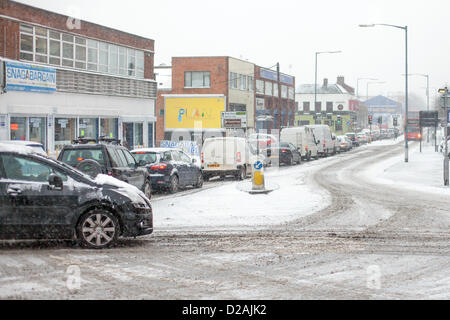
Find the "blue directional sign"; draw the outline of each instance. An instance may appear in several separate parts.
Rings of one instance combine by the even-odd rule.
[[[256,161],[254,164],[254,168],[257,170],[261,170],[263,166],[263,163],[260,161]]]

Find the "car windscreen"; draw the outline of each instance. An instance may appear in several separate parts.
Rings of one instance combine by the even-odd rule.
[[[78,149],[67,149],[63,151],[63,155],[61,161],[70,165],[75,166],[84,160],[89,159],[97,161],[100,165],[105,166],[106,164],[103,154],[102,149],[98,148],[82,148]]]
[[[133,152],[132,154],[134,155],[135,159],[139,162],[144,161],[149,164],[154,163],[158,161],[158,157],[156,152]]]

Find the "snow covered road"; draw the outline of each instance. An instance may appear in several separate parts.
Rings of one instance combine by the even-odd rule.
[[[364,299],[450,299],[450,198],[440,193],[424,192],[419,188],[403,188],[401,184],[390,184],[382,174],[390,173],[403,153],[403,143],[377,143],[343,154],[293,167],[269,170],[266,178],[280,185],[280,189],[258,203],[253,196],[240,194],[236,187],[237,182],[214,183],[201,191],[186,191],[174,196],[162,196],[154,200],[156,230],[154,235],[133,240],[123,239],[117,248],[99,251],[85,250],[70,246],[63,242],[40,242],[0,243],[0,298],[63,299]],[[414,166],[395,178],[395,182],[416,170]],[[73,286],[73,276],[81,281],[78,286]]]

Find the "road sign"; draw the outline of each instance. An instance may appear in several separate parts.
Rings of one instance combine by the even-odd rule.
[[[437,126],[438,120],[438,111],[420,111],[419,114],[419,123],[421,127],[433,127]]]
[[[257,170],[261,170],[263,168],[263,164],[262,162],[258,160],[258,162],[257,160],[254,164],[254,169]]]

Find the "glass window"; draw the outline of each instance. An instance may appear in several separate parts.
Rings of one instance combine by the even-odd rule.
[[[118,46],[112,45],[110,45],[109,48],[109,72],[116,74],[118,73],[119,63],[119,59]]]
[[[117,139],[118,137],[118,120],[117,118],[111,119],[104,119],[102,118],[100,122],[100,136],[106,137],[109,138],[113,138]]]
[[[127,57],[128,75],[131,76],[135,76],[136,62],[135,50],[131,49],[128,49],[127,52]]]
[[[39,55],[36,54],[35,59],[36,62],[47,63],[47,56]]]
[[[59,175],[63,181],[67,181],[67,176],[59,171],[54,169],[48,165],[31,159],[27,159],[19,156],[7,155],[1,155],[2,159],[3,165],[7,179],[17,180],[21,181],[40,182],[48,183],[49,178],[50,174],[54,173]]]
[[[240,75],[240,90],[247,90],[248,80],[247,81],[247,76],[243,75]]]
[[[294,100],[295,98],[295,94],[294,89],[293,87],[289,87],[289,99]]]
[[[25,32],[31,34],[33,34],[33,27],[31,26],[26,25],[22,24],[20,26],[20,32]]]
[[[231,72],[230,72],[230,88],[235,89],[239,88],[238,87],[238,78],[237,73]]]
[[[248,90],[250,91],[254,91],[254,78],[250,76],[248,78]]]
[[[73,43],[74,41],[74,37],[70,35],[66,34],[62,34],[62,40],[68,42]]]
[[[174,161],[181,161],[181,158],[178,151],[171,151],[172,157]]]
[[[118,149],[111,149],[115,151],[112,152],[116,152],[117,156],[118,156],[119,164],[122,167],[126,167],[128,166],[127,161],[123,153],[124,152],[120,152],[122,151]]]
[[[172,157],[171,152],[165,151],[167,152],[164,152],[162,159],[164,161],[171,161],[172,159]]]
[[[184,153],[182,152],[178,152],[180,156],[182,161],[186,163],[192,163],[192,162],[191,158]]]
[[[59,41],[51,40],[50,41],[50,55],[53,56],[60,57],[61,47],[61,43]]]
[[[27,140],[26,134],[27,130],[27,125],[26,118],[24,117],[11,117],[10,124],[10,132],[11,140]]]
[[[185,87],[192,87],[192,80],[191,76],[193,74],[190,72],[185,72]]]
[[[75,39],[75,43],[81,45],[85,46],[86,44],[86,39],[76,37]]]
[[[157,153],[153,152],[135,152],[137,153],[133,153],[133,154],[135,158],[138,162],[143,161],[144,161],[149,164],[157,162]]]
[[[144,76],[144,52],[140,51],[136,51],[136,70],[137,74],[136,74],[139,78],[143,78]]]
[[[76,139],[76,119],[64,118],[55,118],[55,150],[60,151],[64,145],[72,144],[72,141]]]
[[[36,48],[36,53],[43,54],[47,54],[47,40],[46,38],[42,38],[36,37],[36,42],[35,40]]]
[[[272,88],[273,87],[272,82],[267,82],[266,80],[265,85],[265,95],[269,95],[271,96],[273,91]]]
[[[29,120],[29,140],[32,141],[42,143],[45,147],[46,145],[46,118],[44,117],[30,117]]]
[[[73,60],[69,60],[63,59],[62,61],[62,65],[66,67],[72,67],[73,69],[74,63],[73,65]]]
[[[123,123],[122,126],[123,131],[122,134],[123,140],[122,142],[123,146],[124,146],[129,149],[133,149],[133,123]]]
[[[278,97],[278,85],[279,84],[275,83],[273,85],[273,96]]]
[[[56,65],[61,65],[61,61],[60,58],[50,57],[49,60],[49,64]]]
[[[85,62],[86,60],[86,47],[77,45],[76,48],[76,60]]]
[[[286,85],[282,85],[281,88],[281,97],[287,99],[288,97],[288,87]]]
[[[122,151],[126,158],[127,162],[129,166],[133,166],[137,164],[136,163],[135,159],[128,150],[122,150],[124,149],[120,150],[119,151],[119,152]]]
[[[264,86],[264,81],[262,80],[256,80],[256,93],[263,94],[265,93]]]
[[[199,72],[193,72],[192,75],[192,87],[197,88],[202,87],[204,86],[203,79],[203,74]]]
[[[73,44],[65,43],[63,43],[63,58],[72,59],[73,59],[74,55],[74,49]]]
[[[96,161],[103,166],[107,165],[106,164],[103,152],[99,147],[91,147],[93,148],[71,149],[66,149],[63,154],[62,158],[62,162],[63,162],[72,166],[76,166],[80,162],[87,159],[95,160]]]
[[[33,54],[29,53],[27,53],[21,52],[20,55],[20,59],[23,60],[33,61]]]
[[[124,166],[118,154],[116,149],[112,148],[107,148],[107,152],[109,157],[111,161],[111,166],[114,167],[122,167]]]
[[[143,147],[143,123],[135,123],[134,132],[134,146],[137,147]]]
[[[87,138],[91,138],[96,139],[98,138],[98,119],[96,118],[80,118],[79,121],[79,136]]]
[[[33,36],[24,34],[21,34],[21,38],[20,47],[21,51],[26,51],[33,52]]]
[[[61,34],[58,32],[54,32],[56,31],[49,30],[49,37],[52,39],[61,40]]]
[[[47,29],[39,27],[35,27],[35,34],[38,35],[42,36],[47,37]]]
[[[122,75],[127,75],[128,71],[127,70],[127,60],[126,49],[122,47],[119,47],[119,73]]]

